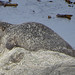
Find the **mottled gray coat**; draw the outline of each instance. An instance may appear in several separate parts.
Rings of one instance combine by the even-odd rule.
[[[15,25],[8,27],[4,30],[5,33],[4,38],[6,41],[4,43],[5,47],[10,50],[14,47],[22,47],[26,49],[26,50],[35,51],[42,49],[56,51],[64,53],[71,55],[73,52],[71,49],[73,48],[65,41],[56,33],[51,29],[42,24],[34,22],[27,22],[29,23],[18,24],[20,25]]]

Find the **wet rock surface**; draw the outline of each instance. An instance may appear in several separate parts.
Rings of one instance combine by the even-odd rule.
[[[62,53],[51,51],[45,51],[42,49],[36,52],[31,52],[26,50],[22,48],[17,47],[19,48],[14,48],[11,50],[6,52],[0,56],[0,75],[74,75],[75,73],[75,65],[74,67],[75,63],[75,58],[72,57],[64,54]]]

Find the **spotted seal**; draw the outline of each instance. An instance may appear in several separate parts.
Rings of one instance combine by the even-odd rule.
[[[5,43],[3,43],[7,49],[11,50],[13,47],[21,47],[26,49],[27,50],[32,51],[36,51],[41,49],[48,50],[56,51],[64,53],[71,55],[73,53],[72,49],[73,50],[71,46],[63,39],[55,32],[51,29],[44,25],[40,23],[32,22],[27,22],[29,23],[24,23],[16,25],[11,26],[4,30],[5,32],[4,39],[7,40],[3,42]]]

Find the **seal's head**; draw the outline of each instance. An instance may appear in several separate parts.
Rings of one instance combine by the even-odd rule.
[[[17,44],[19,43],[17,42],[15,37],[10,37],[8,38],[7,39],[6,44],[6,48],[10,50],[15,47],[21,47]]]
[[[6,34],[6,29],[8,29],[11,25],[12,27],[12,24],[4,22],[0,22],[0,44],[1,42],[2,37]]]

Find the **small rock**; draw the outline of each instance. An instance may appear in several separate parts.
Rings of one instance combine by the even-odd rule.
[[[48,16],[48,19],[52,18],[50,17],[52,16]]]

